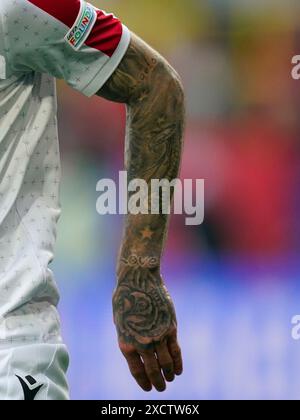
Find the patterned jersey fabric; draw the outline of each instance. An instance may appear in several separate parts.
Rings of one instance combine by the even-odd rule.
[[[0,0],[0,6],[0,351],[32,343],[61,343],[56,307],[58,300],[58,293],[48,264],[52,261],[56,232],[56,226],[60,212],[59,200],[60,162],[57,130],[55,78],[64,80],[73,88],[88,96],[94,95],[103,85],[115,70],[128,48],[130,37],[128,29],[111,14],[107,14],[84,1],[74,0]],[[0,399],[4,391],[8,396],[7,383],[2,381],[3,371],[0,362]],[[10,353],[9,360],[8,370],[14,366],[14,357]],[[23,353],[14,351],[20,357]],[[16,382],[13,374],[12,384]],[[1,361],[6,360],[2,354]],[[16,374],[22,375],[22,370]]]

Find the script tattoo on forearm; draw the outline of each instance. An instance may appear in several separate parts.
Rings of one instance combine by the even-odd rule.
[[[150,189],[151,179],[166,179],[170,181],[178,177],[183,143],[183,134],[185,118],[184,96],[182,86],[178,75],[164,59],[137,37],[133,35],[131,43],[125,57],[114,74],[98,94],[110,100],[127,104],[127,120],[125,162],[129,181],[137,178],[146,180]],[[114,299],[115,320],[120,337],[127,342],[147,343],[157,339],[171,325],[175,318],[173,307],[160,275],[160,261],[164,246],[168,224],[168,215],[162,214],[130,215],[126,216],[124,232],[120,254],[118,276],[118,286]],[[161,193],[156,198],[161,203],[162,198]],[[153,197],[149,197],[149,204]]]
[[[120,257],[121,263],[122,263],[130,267],[135,268],[154,268],[158,267],[159,263],[159,262],[158,258],[154,257],[140,257],[136,255],[132,255],[128,257],[130,258],[126,258]]]

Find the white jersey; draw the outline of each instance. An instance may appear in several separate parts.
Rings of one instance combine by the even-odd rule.
[[[59,200],[60,162],[57,130],[55,78],[64,79],[70,86],[88,96],[94,95],[103,85],[115,70],[128,48],[130,37],[128,29],[114,16],[106,13],[81,0],[0,0],[0,7],[0,350],[35,341],[41,343],[58,343],[60,339],[59,326],[55,307],[58,300],[58,295],[52,274],[48,267],[53,258],[53,250],[56,233],[56,226],[60,211]],[[1,395],[1,366],[0,362],[0,399]]]

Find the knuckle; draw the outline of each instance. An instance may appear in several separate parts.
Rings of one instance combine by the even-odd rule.
[[[126,357],[130,356],[129,357],[134,355],[135,351],[133,347],[126,344],[124,344],[120,343],[119,346],[120,350],[125,357]]]
[[[163,370],[167,372],[171,372],[170,373],[172,372],[174,367],[173,368],[173,363],[169,363],[162,365]]]
[[[179,349],[174,349],[173,352],[173,356],[176,360],[177,359],[181,358],[181,350]]]
[[[144,372],[139,370],[134,370],[133,369],[132,374],[137,380],[143,380],[145,377]]]
[[[153,349],[151,348],[147,349],[144,349],[139,352],[142,357],[147,358],[152,357],[153,353]]]
[[[170,334],[170,336],[173,340],[177,340],[177,325],[173,325],[170,329],[169,336]]]
[[[153,368],[151,369],[149,369],[149,375],[153,377],[158,377],[160,376],[160,372],[159,369]]]
[[[176,351],[174,354],[174,359],[177,361],[181,360],[181,355],[180,351]]]

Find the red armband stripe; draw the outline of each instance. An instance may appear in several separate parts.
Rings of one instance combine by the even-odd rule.
[[[89,47],[96,49],[110,57],[113,55],[119,44],[122,36],[123,28],[121,22],[111,14],[107,14],[100,10],[96,9],[97,13],[97,20],[90,34],[85,43]],[[28,0],[28,1],[55,18],[70,28],[73,26],[79,13],[81,4],[80,0]]]
[[[27,0],[36,6],[50,15],[63,23],[70,28],[71,28],[76,20],[80,10],[80,4],[81,4],[80,0]]]
[[[97,20],[94,27],[91,32],[86,42],[86,45],[92,48],[94,48],[102,52],[108,56],[111,57],[117,48],[120,42],[122,36],[123,28],[121,23],[119,19],[115,18],[112,14],[105,14],[102,10],[97,10]]]

